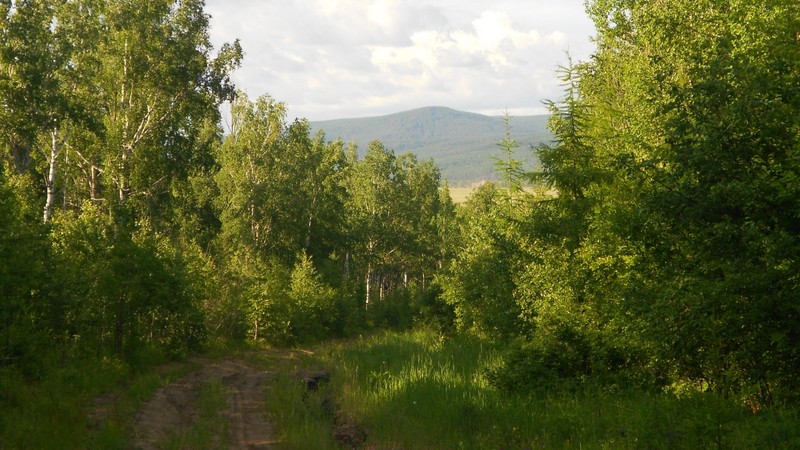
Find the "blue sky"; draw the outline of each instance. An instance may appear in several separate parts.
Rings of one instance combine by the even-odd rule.
[[[288,105],[290,119],[304,117],[312,120],[383,115],[424,106],[445,106],[461,110],[499,116],[506,109],[513,115],[545,113],[541,101],[561,95],[554,69],[567,61],[567,50],[575,60],[587,59],[592,50],[593,26],[585,14],[583,0],[498,0],[494,1],[454,0],[207,0],[207,11],[211,16],[211,37],[215,46],[240,38],[246,55],[243,64],[234,76],[235,83],[252,97],[268,94]]]

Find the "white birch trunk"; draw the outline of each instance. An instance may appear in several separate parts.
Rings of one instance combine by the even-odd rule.
[[[365,305],[365,309],[368,309],[370,301],[370,288],[371,280],[372,276],[371,263],[368,263],[368,266],[366,276],[366,290]]]
[[[57,173],[57,169],[58,157],[66,141],[69,132],[60,140],[57,128],[51,131],[51,150],[48,175],[45,181],[46,187],[46,201],[43,213],[43,220],[46,224],[52,217],[52,213],[55,202],[56,191],[55,186],[55,181]]]

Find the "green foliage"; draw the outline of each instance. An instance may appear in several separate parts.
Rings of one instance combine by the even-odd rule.
[[[249,304],[247,309],[250,326],[250,334],[253,339],[262,339],[272,344],[284,345],[308,342],[317,342],[332,335],[339,321],[336,290],[326,284],[313,266],[311,259],[302,253],[291,270],[278,263],[259,266],[258,275],[254,276],[244,275],[252,283],[245,294]]]
[[[748,416],[743,406],[781,416],[779,407],[797,404],[800,385],[800,14],[794,1],[776,0],[769,7],[739,0],[597,1],[587,4],[597,28],[597,51],[590,60],[561,69],[565,98],[548,104],[554,142],[537,147],[541,171],[524,174],[514,153],[518,141],[508,116],[499,164],[505,190],[488,182],[455,206],[434,162],[394,152],[392,142],[372,141],[358,158],[358,148],[327,140],[304,120],[286,123],[286,106],[268,96],[250,101],[243,92],[237,96],[228,76],[242,60],[239,43],[225,44],[214,58],[202,0],[0,2],[0,404],[45,419],[61,413],[65,419],[47,435],[24,437],[0,414],[12,447],[46,447],[61,432],[77,443],[84,436],[76,413],[65,408],[87,398],[85,375],[71,363],[97,360],[134,369],[199,349],[211,334],[215,345],[245,337],[278,345],[314,342],[375,327],[406,329],[421,323],[442,333],[457,328],[475,335],[448,341],[425,333],[370,342],[366,351],[334,350],[347,384],[338,393],[356,419],[389,437],[380,445],[436,447],[590,446],[647,447],[793,446],[798,437],[783,427],[797,419],[780,417],[771,436],[735,428],[768,420]],[[436,138],[440,121],[432,125],[423,115],[452,118],[460,127],[476,128],[487,121],[475,116],[434,109],[391,118],[401,127]],[[591,413],[593,389],[617,410],[643,404],[664,408],[656,414],[637,406],[638,419]],[[536,413],[526,423],[525,391],[562,414]],[[26,409],[30,379],[57,394]],[[222,137],[217,106],[231,100],[233,128]],[[551,192],[522,190],[523,180],[530,175]],[[211,410],[220,401],[218,387],[208,387]],[[498,414],[508,414],[507,425],[489,429]],[[427,407],[438,402],[452,407],[448,415]],[[388,425],[420,440],[407,442]],[[585,417],[565,412],[570,401]],[[688,405],[688,419],[673,416]]]
[[[239,294],[243,297],[243,306],[247,316],[250,337],[254,340],[263,339],[276,344],[289,344],[292,340],[290,302],[286,292],[290,277],[290,270],[278,262],[263,263],[253,258],[244,259],[240,254],[235,263],[239,268],[237,273],[239,286],[242,290]]]
[[[87,354],[120,355],[135,365],[162,354],[177,356],[199,347],[210,333],[215,341],[251,337],[289,344],[359,331],[367,321],[360,298],[371,286],[377,299],[399,299],[392,321],[410,323],[408,302],[431,296],[427,288],[441,258],[445,212],[452,215],[452,204],[439,192],[440,175],[435,165],[383,149],[371,159],[391,161],[386,168],[346,156],[342,140],[327,141],[323,132],[312,136],[307,120],[286,121],[284,105],[266,96],[251,102],[243,92],[237,95],[229,77],[243,56],[238,42],[223,45],[214,56],[202,1],[146,0],[134,2],[44,0],[0,5],[0,120],[0,147],[3,153],[1,191],[0,248],[9,256],[0,263],[0,280],[3,284],[1,365],[26,366],[30,377],[45,369],[51,351],[69,358]],[[232,101],[232,130],[222,136],[217,107],[224,101]],[[371,218],[358,215],[352,205],[366,198],[387,212]],[[369,194],[373,182],[381,188]]]
[[[687,381],[755,402],[794,401],[798,359],[796,349],[784,345],[797,323],[795,259],[798,234],[793,222],[797,212],[794,196],[798,129],[796,91],[787,88],[797,76],[796,7],[788,2],[775,2],[768,13],[749,3],[710,0],[698,3],[678,0],[669,2],[592,2],[588,8],[598,28],[598,51],[590,61],[564,69],[565,99],[549,104],[553,113],[550,125],[557,139],[554,145],[540,147],[541,179],[557,190],[559,196],[535,203],[524,218],[520,242],[525,263],[515,268],[515,295],[524,319],[535,330],[524,346],[507,376],[528,379],[524,370],[564,369],[578,379],[595,371],[596,361],[605,361],[606,348],[621,355],[620,373],[636,367],[642,379]],[[566,340],[571,349],[564,362],[550,351]]]
[[[17,177],[7,178],[0,167],[0,255],[0,301],[0,368],[8,366],[22,369],[26,376],[37,377],[46,371],[50,338],[44,333],[48,327],[48,321],[59,313],[44,302],[46,295],[42,281],[46,276],[46,263],[47,248],[42,239],[45,232],[37,222],[35,213],[26,202],[24,179]]]
[[[482,187],[462,207],[460,247],[438,279],[444,300],[454,308],[457,325],[490,338],[520,337],[504,368],[495,372],[497,385],[522,390],[559,384],[691,385],[734,396],[748,403],[797,402],[798,348],[787,344],[797,336],[797,203],[798,95],[794,86],[798,73],[797,6],[787,1],[774,2],[768,11],[746,2],[719,0],[696,2],[678,0],[666,2],[592,1],[587,7],[598,28],[598,50],[591,60],[561,69],[565,97],[549,104],[554,143],[537,147],[542,167],[534,176],[555,194],[523,197],[513,208],[502,208],[506,198],[493,187]],[[518,168],[508,156],[505,165],[509,187]],[[508,135],[500,145],[509,155],[515,143]]]
[[[326,144],[321,135],[316,139],[310,138],[308,122],[297,121],[288,126],[285,122],[286,106],[268,97],[263,97],[251,103],[243,93],[232,105],[233,122],[232,131],[219,150],[218,159],[221,168],[215,177],[220,194],[216,200],[222,224],[222,236],[225,247],[246,246],[252,253],[263,255],[264,259],[276,258],[284,264],[292,264],[296,254],[303,250],[314,256],[325,258],[340,244],[337,240],[340,227],[342,189],[340,181],[346,166],[341,142]]]
[[[143,363],[159,354],[180,355],[204,342],[206,333],[200,305],[213,291],[197,277],[200,273],[196,244],[208,245],[217,221],[209,212],[209,195],[202,182],[216,163],[210,153],[219,138],[217,105],[233,95],[228,77],[242,56],[238,43],[224,46],[216,58],[212,57],[202,2],[157,0],[121,4],[105,1],[49,1],[4,3],[0,8],[0,82],[2,171],[12,178],[2,178],[3,239],[4,266],[0,270],[4,299],[0,312],[3,340],[0,364],[23,368],[27,376],[37,377],[57,355],[62,361],[85,354],[123,354],[128,361]],[[31,218],[43,216],[49,227],[37,227]],[[193,252],[191,265],[185,254]]]
[[[502,212],[507,212],[502,195],[494,184],[486,183],[475,190],[471,196],[460,209],[462,227],[458,239],[462,246],[449,263],[447,272],[437,277],[437,283],[442,289],[442,298],[455,312],[457,326],[462,329],[475,331],[478,335],[505,338],[523,332],[522,323],[519,319],[521,312],[514,298],[513,268],[519,252],[514,239],[512,221]]]
[[[326,285],[313,267],[311,259],[306,254],[301,254],[292,271],[289,285],[288,296],[291,307],[291,315],[292,331],[296,338],[305,341],[318,341],[330,336],[334,325],[337,321],[337,311],[335,301],[336,293],[333,288]]]
[[[505,130],[505,134],[503,138],[497,145],[500,149],[501,155],[494,158],[495,163],[495,167],[499,175],[501,183],[505,186],[505,194],[508,196],[507,201],[509,209],[513,207],[515,199],[523,192],[523,181],[524,173],[523,168],[525,161],[516,158],[516,150],[519,146],[518,142],[512,138],[511,131],[511,117],[506,110],[504,118]]]
[[[653,149],[625,160],[620,172],[637,181],[643,177],[651,182],[634,191],[634,203],[642,205],[647,221],[630,221],[630,211],[615,219],[631,222],[622,226],[613,223],[615,233],[629,233],[632,224],[644,231],[631,239],[646,252],[640,259],[649,282],[644,286],[655,300],[639,309],[646,315],[651,338],[666,344],[666,357],[673,359],[681,375],[706,381],[719,391],[743,393],[757,389],[761,401],[770,402],[773,388],[784,394],[796,388],[797,353],[772,337],[792,334],[797,320],[796,279],[791,270],[798,241],[797,228],[789,224],[797,214],[797,204],[785,201],[797,186],[792,182],[797,165],[798,134],[797,93],[786,88],[797,75],[796,6],[791,2],[776,2],[767,14],[755,6],[733,1],[723,10],[710,0],[699,5],[676,1],[675,10],[642,5],[634,8],[632,26],[639,28],[638,46],[649,46],[665,56],[662,60],[650,60],[642,74],[633,73],[628,84],[638,83],[639,91],[632,89],[629,101],[639,102],[644,95],[656,99],[656,110],[631,119],[657,123],[661,139],[649,139]],[[688,24],[679,17],[679,8],[690,8],[703,14],[705,31],[688,33]],[[663,35],[667,26],[676,30],[674,36],[685,36],[684,43]]]
[[[196,347],[205,340],[205,327],[195,299],[189,290],[188,273],[181,255],[169,246],[167,242],[151,235],[132,234],[114,226],[109,216],[98,209],[87,205],[80,216],[64,215],[57,218],[52,229],[54,270],[60,275],[55,286],[61,297],[70,302],[64,306],[63,319],[56,331],[116,353],[123,353],[134,360],[139,357],[144,344],[174,356]]]
[[[649,362],[648,355],[625,340],[609,338],[598,332],[572,328],[567,325],[563,325],[548,333],[539,330],[530,340],[513,347],[500,366],[490,371],[487,376],[492,384],[502,390],[513,394],[522,395],[533,393],[544,394],[555,389],[564,391],[600,388],[613,392],[631,389],[654,392],[665,387],[668,381],[666,368],[643,370]]]
[[[397,156],[378,141],[373,141],[363,159],[353,163],[346,185],[348,197],[345,203],[347,233],[349,242],[348,256],[352,256],[353,271],[363,283],[365,309],[398,293],[402,296],[404,291],[413,285],[428,287],[446,248],[444,241],[447,232],[446,221],[451,220],[452,205],[446,192],[440,192],[440,173],[431,162],[418,162],[414,156],[409,154]]]

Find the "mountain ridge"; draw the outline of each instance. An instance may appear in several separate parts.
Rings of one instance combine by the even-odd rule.
[[[420,159],[432,159],[441,170],[444,178],[453,185],[466,185],[497,178],[494,167],[494,158],[500,154],[498,144],[505,136],[505,122],[503,117],[491,116],[457,110],[440,106],[429,106],[382,116],[338,119],[310,122],[313,133],[323,130],[328,139],[340,138],[347,143],[354,143],[358,146],[359,154],[363,155],[371,141],[380,140],[387,148],[399,153],[412,152]],[[546,127],[547,115],[510,117],[511,138],[518,142],[517,159],[527,160],[526,168],[536,167],[537,160],[529,147],[553,140]]]

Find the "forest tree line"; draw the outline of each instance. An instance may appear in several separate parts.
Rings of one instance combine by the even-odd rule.
[[[717,391],[757,405],[797,401],[800,385],[800,143],[800,6],[790,0],[756,4],[741,0],[595,0],[586,5],[597,30],[592,58],[563,67],[564,98],[549,103],[554,143],[535,148],[542,167],[532,174],[519,169],[509,137],[500,142],[508,157],[497,161],[502,182],[480,186],[464,205],[454,206],[436,167],[373,142],[361,159],[354,147],[311,134],[306,120],[287,121],[285,105],[267,96],[252,100],[228,79],[244,56],[237,41],[213,50],[202,0],[48,0],[0,3],[0,131],[3,163],[0,175],[0,331],[0,365],[34,376],[54,359],[102,354],[135,362],[152,353],[180,355],[214,339],[251,339],[287,344],[344,336],[375,326],[405,327],[420,323],[509,343],[505,364],[488,375],[498,387],[514,391],[583,383]],[[230,131],[222,133],[218,106],[232,101]]]
[[[226,44],[215,53],[208,38],[208,20],[202,1],[56,1],[3,2],[1,14],[0,90],[3,160],[0,184],[2,191],[0,284],[2,288],[0,363],[34,374],[56,355],[114,355],[134,362],[151,354],[181,355],[211,339],[254,339],[287,344],[347,334],[390,319],[382,312],[396,296],[423,298],[442,259],[438,242],[454,212],[436,167],[409,154],[398,156],[375,141],[360,159],[356,148],[311,132],[307,120],[287,121],[285,105],[267,96],[254,100],[235,89],[229,77],[243,58],[238,42]],[[218,106],[231,101],[231,127],[224,135]],[[392,322],[411,322],[408,312],[391,313]]]
[[[555,143],[537,149],[543,168],[530,176],[557,190],[557,196],[518,196],[515,202],[486,189],[472,199],[463,228],[461,250],[443,278],[443,298],[455,308],[459,325],[487,334],[521,338],[505,366],[494,374],[497,383],[510,389],[535,389],[560,384],[591,382],[616,386],[716,391],[758,405],[797,401],[800,384],[800,182],[800,5],[789,0],[758,3],[730,0],[672,1],[598,0],[587,5],[597,30],[596,51],[588,61],[568,65],[560,72],[565,87],[563,99],[549,103]]]

